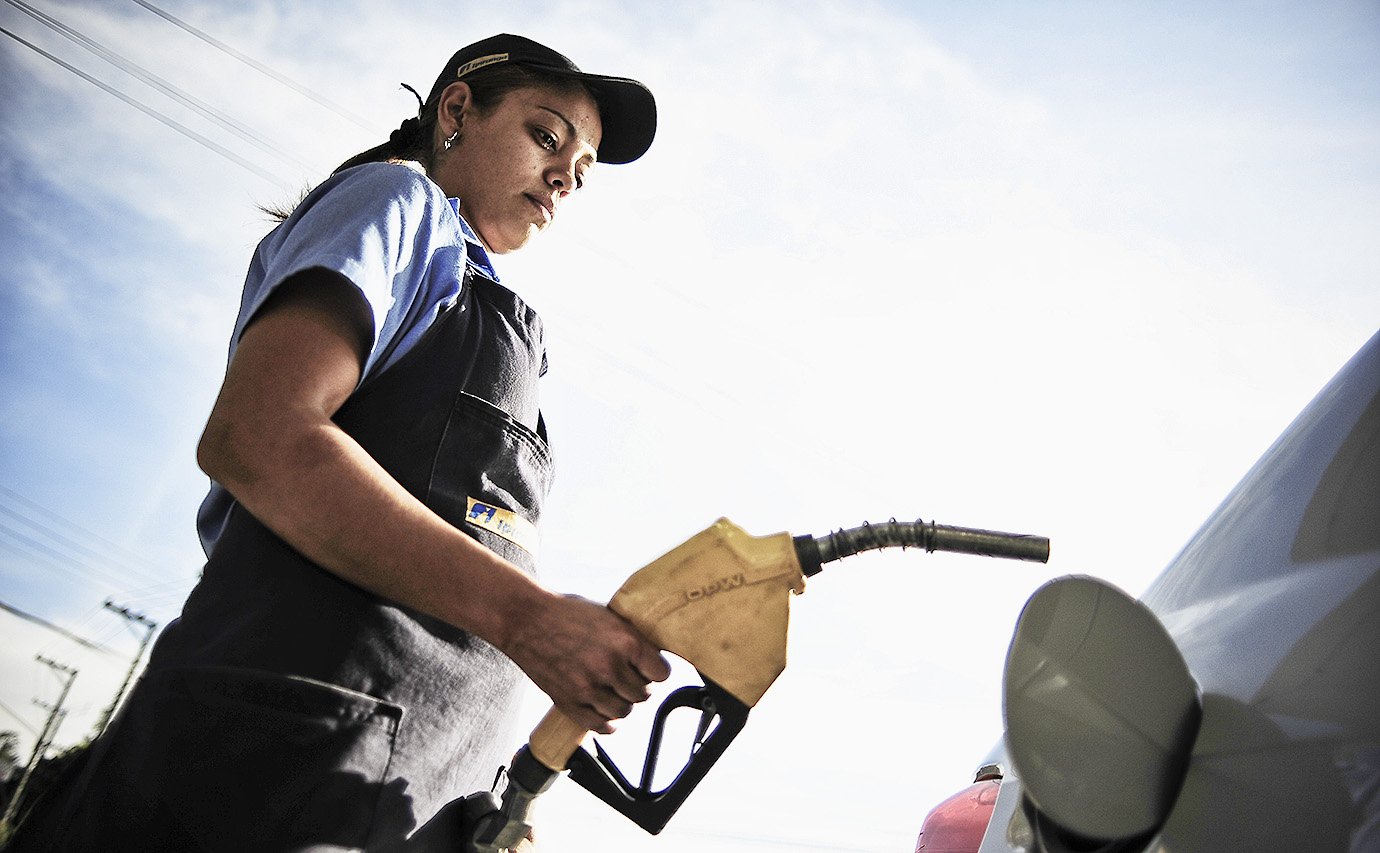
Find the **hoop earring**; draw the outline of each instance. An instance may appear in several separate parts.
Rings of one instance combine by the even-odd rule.
[[[450,150],[459,137],[459,130],[457,130],[448,137],[443,140],[443,146],[446,151]]]

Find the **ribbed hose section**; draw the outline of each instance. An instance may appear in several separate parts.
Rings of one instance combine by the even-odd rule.
[[[804,572],[808,577],[818,572],[822,564],[865,551],[894,547],[909,548],[922,548],[929,552],[946,551],[1045,563],[1049,560],[1050,540],[1045,537],[943,525],[925,521],[901,522],[893,520],[877,524],[865,523],[859,527],[837,531],[821,537],[799,536],[795,541]]]

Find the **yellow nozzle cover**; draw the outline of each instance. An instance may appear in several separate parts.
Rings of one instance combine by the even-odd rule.
[[[804,592],[805,582],[790,533],[754,537],[724,517],[714,524],[631,576],[610,601],[609,607],[632,622],[653,643],[693,664],[699,671],[748,706],[754,706],[785,667],[790,594]]]
[[[632,575],[613,597],[608,606],[636,626],[653,644],[690,662],[697,670],[751,708],[785,668],[790,594],[804,592],[805,580],[789,532],[755,538],[723,517],[709,527]],[[549,769],[562,771],[588,732],[553,707],[533,731],[529,743],[533,756]]]

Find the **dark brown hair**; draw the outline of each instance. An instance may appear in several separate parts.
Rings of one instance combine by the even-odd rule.
[[[430,172],[434,164],[433,137],[437,120],[437,108],[441,92],[435,96],[422,105],[417,116],[406,119],[390,135],[386,142],[355,155],[334,169],[332,175],[361,164],[399,160],[416,160]],[[467,75],[464,80],[470,87],[473,104],[479,112],[486,113],[497,107],[508,94],[519,89],[531,87],[551,88],[563,93],[587,90],[582,83],[567,77],[545,73],[518,65],[498,64]],[[289,206],[261,206],[261,210],[277,221],[285,221],[309,191],[304,192]]]

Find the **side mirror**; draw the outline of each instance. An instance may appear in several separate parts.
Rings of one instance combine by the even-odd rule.
[[[1021,613],[1006,660],[1004,692],[1007,750],[1030,804],[1060,829],[1083,839],[1112,840],[1142,836],[1161,826],[1179,793],[1201,717],[1200,694],[1184,660],[1165,628],[1144,605],[1102,580],[1073,575],[1050,582],[1033,594]]]

